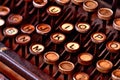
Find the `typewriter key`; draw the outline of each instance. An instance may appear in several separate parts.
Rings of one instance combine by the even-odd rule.
[[[113,65],[111,61],[107,60],[100,60],[96,63],[96,67],[99,72],[103,73],[107,73],[112,69]]]
[[[32,24],[26,24],[21,26],[21,31],[26,34],[32,34],[34,32],[35,28]]]
[[[55,79],[61,75],[59,74],[63,74],[64,78],[63,80],[68,80],[72,78],[67,75],[71,75],[71,73],[73,70],[75,66],[72,62],[68,61],[63,61],[59,63],[58,68],[59,68],[57,73],[55,73],[54,77]]]
[[[75,24],[75,28],[78,33],[79,31],[79,34],[77,34],[78,36],[73,39],[75,40],[75,38],[78,39],[76,38],[81,37],[79,38],[79,42],[82,46],[84,44],[82,42],[84,41],[82,39],[84,35],[83,36],[83,32],[84,34],[88,32],[90,29],[90,25],[86,23],[83,23],[79,22]]]
[[[73,24],[69,23],[62,23],[64,24],[60,25],[60,27],[59,27],[61,31],[65,32],[66,33],[70,33],[74,28]]]
[[[6,6],[0,6],[0,16],[5,16],[9,14],[10,13],[10,9]]]
[[[98,18],[103,20],[102,21],[103,23],[101,24],[103,24],[102,28],[103,26],[103,32],[107,33],[106,32],[106,25],[107,25],[106,21],[110,20],[113,15],[113,11],[111,9],[107,8],[100,8],[98,11]]]
[[[12,37],[16,35],[18,33],[18,29],[17,29],[13,27],[8,27],[3,30],[4,36],[8,37]]]
[[[49,74],[52,75],[54,67],[53,66],[59,59],[59,57],[58,53],[57,53],[53,51],[49,51],[45,53],[44,56],[44,62],[48,64],[49,64]]]
[[[117,69],[113,71],[111,75],[112,79],[113,80],[120,80],[120,69]]]
[[[47,8],[47,13],[52,16],[58,16],[61,12],[61,8],[57,6],[51,6]]]
[[[42,44],[34,44],[30,46],[29,50],[32,55],[38,55],[43,52],[45,48],[44,47]]]
[[[43,35],[49,33],[51,30],[51,26],[47,24],[43,24],[45,23],[41,24],[38,24],[36,27],[36,32],[39,34]]]
[[[98,11],[98,17],[103,20],[110,20],[113,14],[113,11],[111,9],[107,8],[100,8]]]
[[[48,64],[54,64],[58,59],[59,61],[59,57],[58,53],[57,53],[53,51],[48,51],[50,52],[46,52],[44,55],[44,62],[46,62]]]
[[[58,44],[62,43],[65,39],[66,38],[64,34],[60,33],[55,33],[51,35],[50,38],[53,43]]]
[[[27,57],[27,60],[31,60],[34,55],[35,62],[35,65],[38,66],[39,66],[39,55],[44,51],[45,47],[41,44],[32,44],[29,48],[30,55]]]
[[[34,11],[35,11],[35,8],[38,8],[37,11],[37,16],[36,14],[37,18],[37,23],[40,23],[42,21],[41,18],[40,12],[43,10],[39,8],[42,8],[48,3],[48,0],[33,0],[33,6],[36,7],[31,10]],[[30,11],[30,13],[31,13],[31,12]],[[32,11],[32,13],[33,13],[33,12]]]
[[[31,39],[30,36],[29,36],[25,34],[20,34],[22,35],[18,35],[16,38],[16,42],[21,45],[25,45],[29,43]]]
[[[79,72],[77,73],[73,76],[73,80],[89,80],[89,75],[83,72]]]
[[[2,27],[5,23],[5,21],[4,20],[0,18],[0,27]]]
[[[83,4],[83,9],[88,12],[92,12],[95,11],[95,10],[98,6],[98,2],[93,0],[87,0],[89,1],[85,1]]]
[[[120,18],[116,18],[115,20],[114,18],[113,24],[113,28],[119,31],[120,31]]]
[[[79,5],[85,1],[86,0],[72,0],[70,1],[76,5]]]
[[[61,5],[65,5],[71,1],[69,0],[55,0],[57,4]]]
[[[22,57],[25,57],[27,46],[28,43],[30,42],[31,38],[29,35],[25,34],[22,34],[18,35],[15,39],[17,44],[18,43],[19,44],[15,50],[16,52],[20,50],[21,47],[22,53]]]
[[[104,42],[106,39],[106,35],[103,33],[97,32],[91,35],[91,39],[94,43],[98,44]]]
[[[9,24],[13,25],[17,25],[21,23],[23,19],[23,17],[21,15],[17,14],[13,14],[9,15],[8,19],[7,19]]]
[[[114,59],[118,56],[119,56],[120,47],[120,43],[116,41],[111,41],[106,44],[106,48],[108,51],[109,54],[110,52],[110,59],[113,63],[114,61]],[[115,53],[116,53],[116,54],[115,55]]]
[[[82,65],[90,65],[92,63],[93,59],[93,55],[89,54],[91,53],[84,52],[86,53],[80,53],[78,57],[78,62]]]
[[[69,43],[65,44],[65,49],[67,52],[74,53],[78,51],[80,47],[80,45],[76,42],[67,42]]]
[[[91,23],[92,13],[93,12],[95,11],[98,6],[98,5],[97,1],[92,0],[88,0],[84,2],[83,3],[83,9],[88,12],[88,15],[87,22]]]
[[[13,37],[18,33],[18,29],[17,29],[13,27],[8,27],[4,29],[3,32],[4,36],[5,36],[4,40],[8,39],[9,41],[9,48],[10,46],[12,50],[13,46],[14,38]]]
[[[45,6],[48,2],[48,0],[33,0],[33,6],[36,8],[41,8]]]
[[[78,32],[82,33],[86,33],[89,29],[90,31],[90,25],[86,23],[77,23],[75,26],[75,28]]]
[[[116,41],[111,41],[106,44],[106,49],[110,52],[114,53],[118,53],[120,50],[120,43]]]
[[[59,63],[58,68],[59,66],[59,71],[64,74],[69,74],[73,71],[74,67],[75,67],[73,63],[69,61],[63,61]]]

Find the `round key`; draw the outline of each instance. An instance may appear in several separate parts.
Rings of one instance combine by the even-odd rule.
[[[33,6],[36,8],[41,8],[45,6],[48,2],[48,0],[33,0]]]
[[[91,53],[84,52],[86,53],[80,53],[78,56],[78,62],[82,65],[90,65],[92,63],[93,59],[93,55],[89,54]]]
[[[107,73],[112,69],[113,65],[111,61],[107,60],[100,60],[96,63],[96,67],[99,72],[103,73]]]
[[[0,80],[6,80],[4,75],[0,74]]]
[[[106,49],[110,52],[114,53],[118,53],[120,50],[120,43],[116,41],[111,41],[106,44]]]
[[[50,37],[51,41],[56,44],[58,44],[62,43],[65,39],[66,38],[64,34],[60,33],[53,33]]]
[[[23,34],[21,34],[16,37],[16,42],[21,45],[25,45],[30,42],[31,39],[29,35]]]
[[[113,80],[120,80],[120,69],[117,69],[113,71],[111,75],[112,79]]]
[[[94,43],[98,44],[104,42],[106,39],[106,35],[103,33],[97,32],[91,35],[91,39]]]
[[[61,12],[61,8],[57,6],[51,6],[47,8],[47,13],[52,16],[58,16]]]
[[[73,71],[74,67],[75,67],[73,63],[69,61],[63,61],[59,63],[58,67],[60,72],[64,74],[69,74]]]
[[[4,36],[10,37],[14,36],[18,33],[18,29],[17,29],[13,27],[8,27],[3,30]]]
[[[11,14],[10,16],[9,14],[8,20],[9,24],[13,25],[17,25],[21,23],[23,19],[24,18],[20,15],[18,14]]]
[[[115,20],[114,18],[113,24],[113,28],[116,30],[120,31],[120,18],[116,18]]]
[[[83,72],[79,72],[77,73],[73,76],[73,80],[89,80],[89,75]]]
[[[86,23],[77,23],[75,26],[75,28],[78,32],[82,33],[86,33],[89,29],[90,31],[90,25]]]
[[[79,5],[85,1],[86,0],[72,0],[70,1],[76,5]]]
[[[31,24],[26,24],[21,26],[21,31],[26,34],[31,34],[35,29],[35,27]]]
[[[10,9],[8,7],[4,6],[0,6],[0,16],[5,16],[9,14],[10,13]]]
[[[98,2],[93,0],[87,0],[89,1],[85,1],[83,4],[83,9],[88,12],[92,12],[95,11],[98,6]]]
[[[38,55],[44,51],[45,47],[41,44],[32,44],[29,48],[30,53],[33,55]]]
[[[48,64],[55,64],[55,62],[59,60],[59,56],[58,53],[57,53],[53,51],[48,51],[50,52],[46,52],[44,55],[44,62],[46,62]]]
[[[70,0],[55,0],[57,4],[62,5],[64,5],[70,2]]]
[[[51,30],[51,26],[47,24],[38,24],[36,27],[36,31],[38,34],[42,34],[43,35],[49,33]]]
[[[111,9],[107,8],[100,8],[98,11],[98,17],[103,20],[107,20],[111,19],[112,15],[113,15],[113,11]]]
[[[4,20],[0,18],[0,27],[4,25],[5,23],[5,21]]]
[[[80,47],[80,45],[76,42],[67,42],[69,43],[65,44],[65,49],[67,52],[74,53],[78,51]]]
[[[74,28],[73,24],[69,23],[63,23],[60,27],[59,26],[60,30],[66,33],[70,33]]]

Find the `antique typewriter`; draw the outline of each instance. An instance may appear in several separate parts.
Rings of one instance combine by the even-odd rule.
[[[120,19],[119,0],[0,0],[0,80],[120,80]]]

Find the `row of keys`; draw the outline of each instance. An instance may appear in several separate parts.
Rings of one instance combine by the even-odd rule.
[[[89,80],[90,76],[89,78],[89,75],[83,72],[78,72],[80,73],[77,73],[74,75],[73,80],[81,80],[79,79],[84,80]],[[120,69],[117,69],[113,71],[111,75],[112,79],[113,80],[119,80],[120,79],[119,74],[120,76]]]
[[[107,73],[112,69],[113,65],[111,61],[107,60],[99,60],[98,62],[97,60],[96,66],[97,70],[102,73]],[[58,67],[60,72],[64,74],[69,74],[74,70],[75,66],[72,62],[68,61],[63,61],[59,63]],[[59,59],[60,55],[59,57],[59,54],[53,51],[49,51],[45,53],[44,56],[44,61],[45,63],[54,65]],[[89,53],[80,53],[80,55],[78,57],[78,63],[80,63],[82,65],[87,65],[85,64],[90,65],[91,61],[92,63],[93,56]],[[80,73],[75,73],[75,74],[73,77],[74,80],[84,79],[82,80],[86,79],[84,80],[89,80],[89,75],[83,72],[78,72]],[[120,79],[119,74],[120,74],[120,70],[119,69],[115,69],[117,70],[114,70],[111,74],[112,79],[114,80],[118,80]],[[35,46],[34,44],[32,48],[35,49],[36,47],[36,50],[42,50],[38,48],[39,44],[36,44]],[[0,48],[3,49],[5,48]],[[7,50],[6,48],[5,50]]]
[[[106,39],[106,35],[102,33],[98,32],[94,33],[91,35],[91,38],[92,42],[96,43],[97,44],[104,42]],[[64,34],[57,32],[58,33],[51,34],[50,38],[53,43],[58,44],[62,43],[66,38]],[[13,27],[9,27],[7,28],[6,28],[3,30],[4,36],[8,37],[12,37],[16,35],[18,33],[18,29],[17,29]],[[16,37],[16,39],[17,43],[22,44],[23,44],[23,45],[28,43],[28,41],[29,43],[31,39],[30,36],[26,35],[22,35],[22,34]],[[115,48],[115,49],[115,53],[117,51],[118,53],[119,49],[119,42],[110,42],[106,44],[109,46],[105,47],[110,51],[114,52],[114,51],[111,50]],[[46,32],[39,31],[38,29],[41,28],[42,27],[46,27],[47,29],[48,30],[43,30],[49,32],[51,28],[50,27],[49,25],[45,24],[41,24],[42,26],[39,25],[39,26],[37,30],[37,32],[40,34],[45,34]],[[67,51],[71,51],[70,50],[66,48]],[[113,46],[109,45],[112,44],[113,44]],[[23,30],[22,30],[23,32],[25,31]],[[67,48],[69,46],[68,44]],[[28,27],[30,28],[29,25]],[[32,30],[32,25],[31,28]],[[110,48],[113,47],[114,47],[114,48]]]
[[[112,69],[113,65],[111,61],[107,60],[100,60],[96,63],[96,67],[99,72],[103,73],[107,73]],[[74,70],[75,66],[72,62],[68,61],[63,61],[59,63],[58,66],[60,72],[64,74],[69,74]],[[48,53],[47,51],[44,55],[44,61],[45,63],[54,65],[56,61],[60,58],[59,57],[58,53],[57,53],[53,51],[49,51]],[[78,61],[80,64],[85,65],[87,64],[88,65],[92,62],[93,56],[89,53],[81,53],[78,57]],[[80,73],[75,73],[75,75],[73,77],[74,80],[78,80],[81,79],[85,80],[89,80],[89,75],[83,72],[78,72]],[[113,80],[117,80],[118,79],[119,80],[120,79],[119,75],[120,71],[119,69],[117,69],[113,71],[112,74],[112,78]]]
[[[98,11],[98,17],[101,19],[105,20],[109,20],[111,17],[113,13],[111,9],[107,8],[100,8]],[[98,4],[96,1],[92,0],[93,1],[85,1],[83,5],[83,8],[85,11],[92,12],[97,8]],[[50,8],[49,6],[47,10],[48,14],[50,14],[52,16],[56,16],[60,14],[62,12],[60,7],[56,6],[50,6]],[[33,0],[33,4],[35,7],[40,8],[46,5],[48,1],[47,0],[41,1],[43,0],[38,1],[40,0]],[[1,11],[0,15],[3,16],[7,15],[10,11],[10,9],[4,6],[0,6],[1,10],[0,13]],[[59,1],[57,0],[58,4],[60,1],[61,3],[63,2],[59,0]]]

